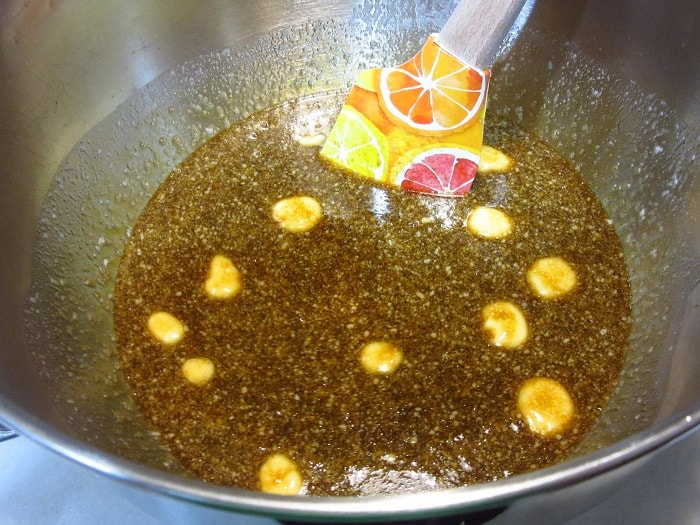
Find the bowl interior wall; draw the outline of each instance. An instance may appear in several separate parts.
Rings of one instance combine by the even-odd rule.
[[[23,69],[2,84],[5,96],[0,114],[17,134],[2,150],[7,191],[2,197],[1,239],[7,248],[0,270],[3,288],[0,390],[9,401],[69,435],[112,454],[161,469],[182,472],[145,425],[135,409],[119,371],[111,326],[111,299],[120,256],[130,229],[152,193],[173,167],[209,137],[252,112],[300,95],[348,88],[359,69],[400,62],[446,19],[453,2],[338,2],[325,9],[283,1],[288,17],[282,20],[276,10],[252,9],[249,1],[227,7],[210,1],[199,8],[220,15],[204,18],[193,3],[179,3],[158,23],[154,12],[131,7],[117,15],[116,2],[106,2],[100,11],[103,25],[110,16],[119,16],[116,26],[140,36],[143,48],[133,49],[114,28],[94,38],[95,60],[81,55],[93,75],[104,74],[106,83],[129,70],[134,76],[111,85],[79,84],[79,60],[69,62],[68,71],[48,69],[49,82],[22,95],[20,82],[38,81]],[[609,7],[603,2],[579,2],[562,7],[555,2],[538,2],[525,30],[506,59],[495,66],[489,111],[515,120],[557,149],[582,173],[608,210],[621,238],[632,279],[634,323],[630,354],[616,394],[580,453],[595,450],[645,430],[660,419],[699,404],[697,343],[700,330],[698,307],[700,190],[698,186],[698,99],[694,77],[674,58],[679,81],[663,80],[662,54],[648,57],[653,66],[641,72],[640,60],[613,31],[622,30],[622,7]],[[58,29],[47,29],[47,41],[34,49],[24,48],[31,22],[14,13],[16,46],[35,62],[58,36]],[[81,12],[77,3],[72,12],[39,13],[39,21],[59,20],[66,29]],[[59,79],[67,92],[50,93],[47,104],[35,102]],[[88,37],[78,32],[73,41],[84,52]],[[131,28],[126,17],[138,14],[144,26]],[[692,51],[691,28],[681,31]],[[174,27],[181,30],[171,42],[166,36]],[[631,21],[623,29],[637,35]],[[4,68],[19,67],[6,58]],[[10,49],[4,32],[3,51]],[[651,3],[637,3],[649,11]]]

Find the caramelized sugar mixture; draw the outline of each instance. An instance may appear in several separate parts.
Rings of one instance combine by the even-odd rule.
[[[602,411],[613,389],[626,351],[630,325],[630,291],[620,243],[598,200],[572,168],[548,147],[508,122],[488,121],[485,141],[514,159],[507,172],[479,174],[469,196],[453,199],[417,195],[356,178],[319,162],[317,139],[298,136],[298,115],[324,115],[331,123],[343,96],[330,96],[297,101],[259,113],[210,140],[176,168],[151,200],[134,229],[121,263],[115,302],[115,324],[124,374],[147,420],[180,461],[205,480],[250,489],[266,489],[262,465],[272,460],[273,482],[283,482],[285,464],[293,471],[291,493],[344,495],[434,489],[488,481],[547,466],[566,458]],[[555,426],[545,433],[530,421],[520,387],[537,377],[560,385],[556,395],[542,394],[548,404],[562,392],[569,405],[552,409]],[[574,270],[575,288],[554,298],[538,294],[525,276],[536,261],[552,257]],[[272,215],[275,204],[292,196],[309,196],[322,206],[322,217],[307,231],[289,231]],[[494,303],[515,306],[527,324],[513,344],[498,345],[485,325],[485,307]],[[496,208],[512,221],[507,236],[477,236],[467,226],[470,213],[482,206]],[[213,278],[220,290],[232,274],[234,290],[218,297],[208,292]],[[170,314],[152,323],[148,321],[155,312]],[[368,345],[375,351],[366,363]],[[566,410],[568,419],[556,420]]]

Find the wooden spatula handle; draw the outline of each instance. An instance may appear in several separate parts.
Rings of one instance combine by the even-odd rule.
[[[467,65],[483,68],[491,66],[500,46],[527,0],[461,0],[436,39],[440,45]]]

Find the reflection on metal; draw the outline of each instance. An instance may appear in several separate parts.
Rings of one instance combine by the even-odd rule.
[[[523,29],[533,10],[536,2],[536,0],[527,0],[522,9],[502,43],[497,53],[497,59],[500,59],[506,56],[514,44]]]
[[[0,425],[0,442],[9,439],[19,436],[16,432],[12,430],[7,428],[1,424]]]

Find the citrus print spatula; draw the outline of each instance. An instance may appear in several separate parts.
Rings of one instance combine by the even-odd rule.
[[[437,195],[456,196],[469,192],[476,174],[482,150],[484,120],[491,67],[500,46],[527,0],[461,0],[444,27],[438,34],[431,35],[418,53],[409,61],[399,66],[367,70],[360,73],[320,153],[321,157],[359,175],[399,186],[408,190]]]

